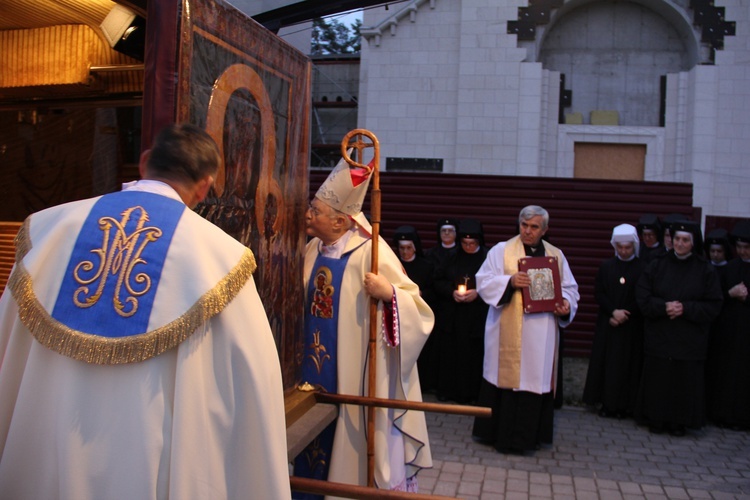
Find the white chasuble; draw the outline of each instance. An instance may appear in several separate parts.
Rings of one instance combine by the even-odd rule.
[[[510,283],[510,278],[519,268],[507,265],[506,251],[511,251],[508,245],[520,244],[517,237],[506,242],[499,243],[489,251],[486,259],[476,275],[477,291],[484,301],[490,306],[485,329],[485,351],[483,367],[483,378],[498,388],[520,390],[541,394],[551,392],[554,388],[556,372],[558,337],[558,326],[563,328],[572,322],[576,314],[579,296],[578,287],[563,253],[544,241],[545,251],[548,255],[558,255],[561,261],[560,276],[563,297],[570,303],[570,316],[561,319],[550,313],[519,314],[520,332],[507,332],[518,337],[510,344],[516,346],[518,353],[512,357],[504,356],[503,349],[509,344],[502,338],[504,334],[501,324],[501,316],[507,312],[509,304],[498,304]],[[512,359],[513,366],[506,371],[512,375],[512,383],[501,381],[498,375],[505,367],[499,366],[503,359]],[[512,301],[521,301],[521,292],[517,290],[514,294]],[[517,248],[513,250],[513,255],[519,254]],[[522,246],[520,255],[524,256]]]
[[[30,216],[18,237],[22,258],[16,265],[0,303],[0,496],[17,500],[35,499],[92,500],[105,498],[160,499],[254,498],[290,498],[281,372],[273,336],[251,275],[256,265],[251,252],[213,224],[186,208],[173,230],[157,283],[144,278],[138,258],[122,265],[133,253],[124,252],[107,261],[114,277],[120,271],[135,279],[126,286],[113,288],[115,296],[93,294],[95,281],[78,271],[76,279],[91,286],[71,294],[61,286],[85,220],[99,198],[61,205]],[[136,330],[143,342],[128,342],[116,337],[116,322],[100,321],[75,329],[64,325],[71,312],[52,315],[58,300],[73,300],[81,309],[103,296],[123,315],[135,314],[134,304],[144,308],[143,293],[146,289],[155,296],[146,322]],[[102,249],[90,255],[92,265],[109,253]],[[86,333],[87,328],[98,330],[96,336]],[[166,340],[177,342],[162,350]]]
[[[396,256],[382,237],[379,241],[378,272],[386,277],[394,286],[397,308],[394,312],[398,325],[398,346],[392,346],[379,334],[377,340],[376,397],[417,401],[422,401],[416,364],[417,358],[434,325],[434,314],[420,296],[418,286],[409,279]],[[353,249],[342,278],[338,325],[338,392],[342,394],[366,395],[367,381],[366,374],[369,331],[369,296],[363,291],[364,275],[370,271],[371,245],[367,232],[359,228],[346,244],[345,253]],[[432,463],[424,412],[378,408],[376,412],[375,473],[376,487],[386,489],[404,489],[406,482],[421,469],[432,467]],[[328,480],[338,482],[367,485],[367,468],[366,411],[363,406],[341,405],[337,421]],[[317,257],[320,240],[314,237],[307,245],[304,272],[306,289]],[[378,324],[382,325],[382,301],[378,306]]]

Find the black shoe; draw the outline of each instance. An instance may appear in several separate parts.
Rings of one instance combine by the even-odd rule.
[[[686,433],[685,427],[682,425],[675,425],[670,428],[670,434],[671,436],[680,437],[684,436]]]
[[[475,442],[480,444],[492,446],[493,444],[492,440],[484,438],[481,437],[476,435],[472,435],[472,440]]]
[[[513,447],[496,447],[496,450],[500,453],[508,455],[520,456],[524,456],[525,454],[525,450]]]
[[[610,418],[615,416],[615,414],[604,407],[602,407],[599,412],[598,415],[605,418]]]
[[[665,430],[663,425],[661,424],[653,424],[649,426],[649,432],[653,434],[663,434]]]

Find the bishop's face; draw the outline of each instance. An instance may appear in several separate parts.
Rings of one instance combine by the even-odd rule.
[[[520,238],[524,244],[533,247],[537,246],[546,232],[547,228],[543,227],[544,221],[542,215],[536,215],[528,219],[520,222]]]
[[[333,209],[316,198],[314,198],[310,203],[305,215],[306,229],[307,235],[320,238],[326,244],[334,243],[340,235],[335,230],[335,218],[333,215]]]

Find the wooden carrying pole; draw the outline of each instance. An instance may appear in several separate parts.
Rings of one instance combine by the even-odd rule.
[[[357,167],[366,169],[370,171],[372,187],[370,209],[370,221],[372,228],[371,261],[371,273],[378,274],[378,246],[381,211],[381,196],[379,184],[379,158],[380,154],[379,141],[373,133],[365,129],[354,129],[346,134],[341,145],[342,155],[351,167]],[[368,396],[374,397],[376,390],[376,363],[377,313],[378,300],[371,297],[369,311],[368,371]],[[374,474],[375,406],[367,406],[367,483],[369,487],[375,487]],[[373,158],[369,165],[364,165],[364,148],[373,147]],[[348,153],[348,149],[354,147],[357,152],[357,161],[352,160]],[[363,141],[363,136],[372,141],[368,144]],[[354,143],[350,143],[353,138],[356,138]]]
[[[292,476],[290,482],[292,490],[316,494],[327,495],[364,500],[379,500],[383,499],[406,500],[445,500],[452,499],[455,497],[436,496],[432,495],[390,490],[375,489],[363,486]]]
[[[315,395],[316,402],[338,404],[347,404],[411,410],[426,412],[435,412],[439,413],[463,415],[484,418],[491,418],[492,415],[491,408],[477,406],[461,405],[390,399],[339,394],[317,392]]]

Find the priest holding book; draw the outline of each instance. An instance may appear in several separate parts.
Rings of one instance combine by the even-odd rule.
[[[485,332],[485,349],[482,384],[478,404],[492,408],[492,418],[476,418],[473,431],[475,440],[492,445],[501,453],[526,454],[552,442],[554,398],[558,359],[559,329],[568,326],[575,316],[579,299],[578,286],[562,251],[542,239],[548,228],[549,214],[543,207],[531,205],[522,209],[519,215],[519,235],[498,244],[490,250],[484,263],[476,275],[477,292],[489,306]],[[549,302],[551,307],[528,307],[524,302],[524,289],[528,290],[532,282],[529,273],[519,269],[519,261],[527,257],[552,257],[559,274],[561,296]]]

